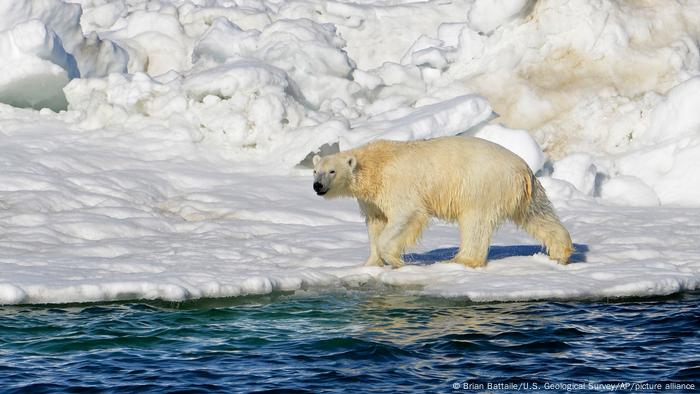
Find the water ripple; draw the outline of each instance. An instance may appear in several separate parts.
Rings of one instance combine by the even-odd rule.
[[[700,384],[700,292],[666,298],[620,302],[560,302],[476,304],[392,294],[350,292],[339,294],[274,295],[266,297],[181,304],[154,303],[14,307],[0,307],[0,387],[6,392],[56,392],[99,391],[124,392],[286,392],[353,391],[394,392],[400,390],[437,392],[452,391],[453,384],[511,380],[542,384],[549,382],[668,382]]]

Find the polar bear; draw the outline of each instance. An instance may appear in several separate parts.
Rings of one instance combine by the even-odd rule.
[[[460,249],[452,261],[471,267],[485,267],[492,232],[505,220],[513,221],[546,246],[550,258],[566,265],[573,249],[570,235],[558,219],[542,186],[524,161],[518,156],[497,144],[479,138],[456,136],[409,142],[378,140],[358,148],[323,157],[314,156],[314,191],[325,198],[344,197],[355,197],[366,220],[369,237],[370,253],[365,265],[370,266],[390,265],[397,268],[404,264],[401,256],[405,249],[415,243],[431,217],[458,222],[461,235]]]

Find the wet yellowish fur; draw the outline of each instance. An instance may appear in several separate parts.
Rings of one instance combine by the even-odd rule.
[[[524,161],[508,150],[494,143],[471,137],[448,137],[430,140],[407,142],[377,141],[358,148],[315,160],[315,171],[320,174],[334,173],[329,183],[328,197],[348,196],[356,198],[366,219],[370,242],[370,255],[365,265],[378,265],[389,264],[396,267],[403,265],[402,252],[417,241],[431,217],[458,222],[461,234],[460,249],[453,261],[472,267],[485,266],[492,232],[505,220],[511,220],[523,228],[547,247],[550,257],[566,264],[572,250],[570,235],[557,218],[541,186]]]

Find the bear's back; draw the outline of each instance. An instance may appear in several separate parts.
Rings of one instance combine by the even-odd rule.
[[[406,160],[411,162],[413,166],[427,165],[446,162],[456,165],[478,165],[482,166],[497,162],[498,166],[515,167],[520,168],[527,165],[521,158],[509,150],[495,143],[475,137],[454,136],[423,140],[409,141],[377,140],[356,149],[360,155],[372,161],[375,165],[383,167],[397,161]],[[506,168],[510,171],[514,168]]]
[[[367,173],[371,172],[374,179],[371,183],[378,187],[389,201],[400,199],[420,201],[432,215],[448,220],[456,218],[468,205],[474,208],[487,209],[490,205],[514,204],[520,199],[524,183],[529,181],[531,173],[526,163],[518,156],[499,145],[479,138],[457,136],[418,141],[375,141],[359,149],[363,158],[358,157],[358,163],[365,163]],[[456,205],[457,201],[463,202]]]

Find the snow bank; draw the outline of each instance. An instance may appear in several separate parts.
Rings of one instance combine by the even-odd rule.
[[[192,129],[192,135],[195,142],[205,139],[209,147],[219,145],[218,152],[232,159],[269,161],[289,167],[299,163],[310,152],[325,144],[340,144],[341,149],[347,149],[378,138],[406,140],[437,137],[462,133],[490,118],[492,111],[487,102],[478,95],[467,95],[433,104],[401,109],[400,116],[384,113],[352,126],[345,120],[333,117],[308,107],[302,93],[295,90],[293,80],[284,70],[256,60],[228,61],[217,67],[172,78],[154,78],[142,73],[131,75],[112,74],[108,78],[90,79],[74,79],[64,90],[72,111],[78,112],[77,116],[83,128],[93,130],[110,126],[141,128],[148,124],[163,126],[185,125]]]
[[[615,161],[616,172],[621,175],[636,177],[652,188],[662,204],[696,205],[700,199],[700,174],[697,170],[700,166],[700,92],[700,77],[695,77],[673,88],[650,112],[650,125],[636,140],[635,149]]]
[[[405,2],[373,2],[352,3],[291,1],[280,4],[257,2],[234,8],[218,1],[200,5],[134,2],[111,7],[84,1],[83,26],[116,41],[130,52],[130,72],[144,72],[164,84],[223,67],[230,63],[257,61],[261,67],[272,67],[285,73],[284,91],[274,84],[267,91],[277,91],[250,113],[243,99],[233,105],[226,96],[217,104],[179,106],[195,131],[193,138],[232,150],[227,157],[263,161],[281,157],[288,166],[324,144],[352,147],[376,138],[426,138],[468,131],[483,121],[480,112],[454,105],[460,98],[475,94],[487,99],[484,104],[500,115],[496,121],[506,129],[491,129],[489,138],[511,148],[525,145],[510,130],[528,130],[542,148],[522,148],[533,154],[526,160],[537,170],[549,159],[553,160],[557,179],[569,182],[589,198],[618,196],[621,185],[653,193],[637,200],[635,204],[694,204],[698,182],[685,168],[692,167],[693,145],[674,129],[693,129],[692,118],[676,118],[672,108],[692,107],[698,99],[680,91],[665,93],[700,73],[699,29],[700,13],[696,7],[652,1],[642,8],[630,2],[542,0],[537,2],[513,0],[509,1]],[[648,166],[675,151],[690,153],[676,165]],[[564,169],[576,160],[564,158],[572,153],[590,156],[590,167]],[[107,125],[99,113],[87,111],[85,124]],[[178,86],[167,86],[179,103],[192,101]],[[161,33],[176,42],[166,45],[162,38],[147,38]],[[613,178],[637,177],[633,184]],[[166,78],[157,76],[168,70],[178,72]],[[294,146],[299,152],[285,152],[284,146]],[[259,114],[270,112],[269,123]],[[620,203],[634,198],[613,198]],[[78,103],[70,108],[85,111]],[[638,160],[648,164],[641,166],[633,164]],[[174,49],[162,54],[164,46]]]
[[[586,153],[577,153],[569,155],[555,162],[553,177],[570,183],[581,192],[590,196],[599,195],[604,201],[619,205],[641,206],[674,205],[695,206],[700,200],[700,176],[696,170],[700,165],[700,114],[697,109],[700,104],[700,77],[694,77],[676,86],[665,95],[656,97],[656,104],[650,108],[647,127],[639,130],[638,134],[630,132],[628,146],[625,152],[614,156],[606,157],[598,153],[594,156]]]
[[[323,201],[312,193],[310,170],[291,173],[268,173],[255,166],[239,169],[192,144],[185,130],[152,127],[128,134],[119,129],[71,130],[59,121],[65,117],[47,112],[40,114],[0,106],[0,151],[0,225],[3,229],[0,262],[0,304],[85,302],[142,299],[186,300],[207,297],[227,297],[314,288],[393,286],[402,290],[431,296],[464,298],[476,301],[592,298],[660,295],[699,288],[700,279],[697,238],[700,234],[700,210],[663,208],[652,210],[601,206],[590,200],[573,199],[554,188],[568,183],[550,178],[542,179],[579,248],[571,265],[563,267],[549,260],[527,235],[507,226],[495,236],[487,269],[472,269],[436,261],[449,259],[455,252],[459,237],[454,226],[436,224],[429,229],[422,244],[405,258],[412,263],[398,270],[360,266],[367,253],[366,232],[354,200]]]
[[[0,48],[13,59],[0,79],[0,100],[18,106],[71,108],[83,128],[120,127],[142,130],[146,125],[187,128],[192,140],[230,159],[295,165],[323,145],[349,148],[377,138],[412,139],[476,132],[521,154],[534,170],[555,169],[554,179],[569,182],[584,195],[622,202],[636,199],[620,197],[622,184],[647,194],[634,204],[696,204],[699,189],[692,173],[696,120],[691,113],[698,99],[693,76],[700,74],[699,26],[700,9],[653,0],[643,8],[629,2],[542,0],[423,2],[371,1],[356,3],[289,1],[280,4],[266,1],[237,4],[221,1],[199,3],[155,1],[108,2],[81,0],[78,5],[48,0],[39,2],[24,1],[0,10]],[[566,156],[588,155],[590,163],[585,169]],[[509,130],[524,130],[534,136],[539,148],[523,134]],[[499,118],[483,129],[495,110]],[[670,152],[680,152],[668,163]],[[71,80],[64,93],[57,91]]]

